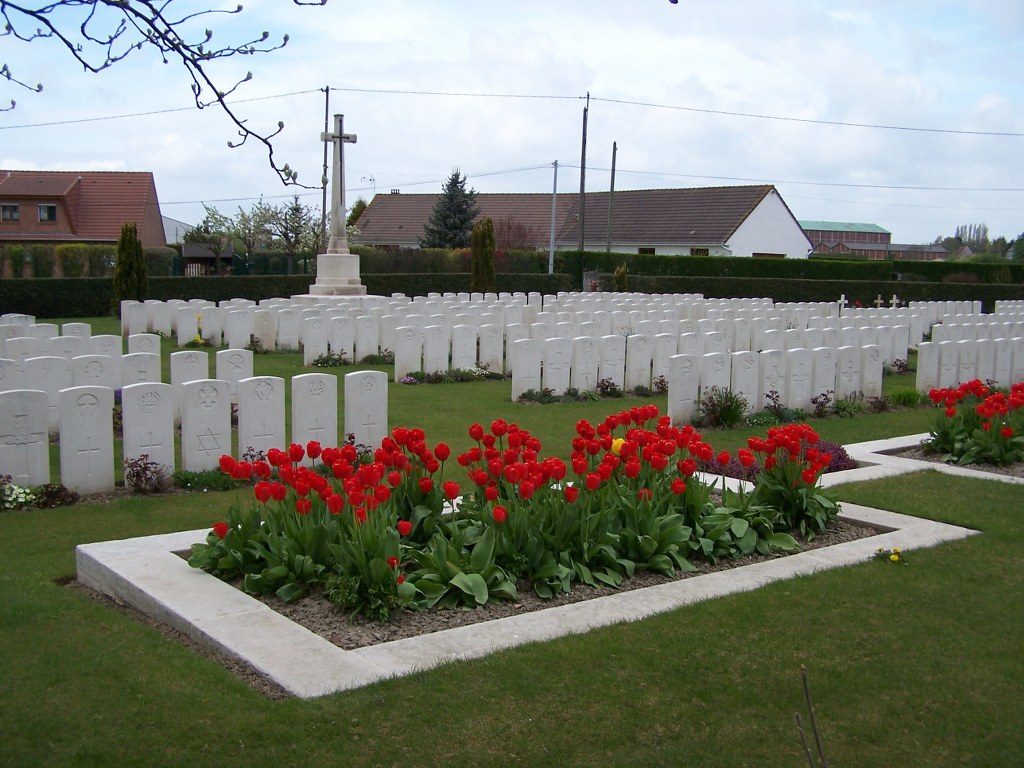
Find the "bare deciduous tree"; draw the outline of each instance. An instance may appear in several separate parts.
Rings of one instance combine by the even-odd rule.
[[[49,41],[59,43],[88,72],[98,73],[145,49],[158,51],[164,63],[176,62],[186,69],[197,108],[219,106],[237,128],[240,139],[228,142],[230,147],[240,147],[250,139],[265,145],[269,163],[284,183],[296,183],[296,172],[275,159],[272,140],[285,126],[279,121],[275,129],[262,132],[249,127],[246,121],[238,116],[227,100],[241,85],[252,78],[251,71],[227,88],[217,84],[208,70],[211,64],[220,59],[276,51],[288,43],[288,35],[275,42],[266,31],[254,39],[239,43],[215,43],[211,17],[240,14],[244,9],[240,3],[235,9],[179,9],[174,0],[53,0],[29,3],[0,0],[0,15],[3,19],[0,37],[9,36],[25,42]],[[0,67],[0,77],[13,86],[35,92],[43,91],[43,84],[31,85],[30,81],[3,63]],[[328,0],[291,0],[296,6],[323,6]],[[11,98],[10,107],[0,108],[3,112],[15,108],[17,102]]]

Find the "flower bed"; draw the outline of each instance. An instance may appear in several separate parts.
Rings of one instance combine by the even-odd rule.
[[[484,605],[491,601],[516,599],[519,578],[525,578],[539,597],[549,599],[581,585],[617,587],[641,570],[670,575],[695,569],[692,560],[714,561],[797,549],[794,532],[809,538],[822,531],[839,510],[817,482],[832,456],[817,449],[818,435],[804,423],[771,428],[765,437],[752,437],[736,458],[746,466],[763,465],[752,490],[722,490],[721,500],[711,498],[714,485],[697,474],[698,460],[726,465],[734,458],[727,452],[717,452],[691,427],[673,427],[655,406],[642,406],[611,415],[598,425],[578,421],[568,465],[558,457],[541,457],[541,442],[527,432],[498,418],[487,429],[475,423],[467,430],[473,445],[455,457],[470,475],[469,489],[443,477],[452,450],[444,443],[429,448],[422,430],[399,427],[371,453],[351,445],[325,448],[316,443],[268,452],[266,459],[249,462],[222,457],[221,469],[238,479],[256,479],[248,510],[236,505],[193,550],[189,563],[227,579],[240,578],[243,590],[255,594],[274,593],[289,602],[316,587],[341,608],[384,620],[401,609]]]
[[[988,464],[1002,466],[1024,461],[1024,381],[1013,384],[1008,391],[994,390],[976,378],[955,388],[930,390],[929,396],[933,404],[941,408],[934,419],[928,440],[923,443],[924,450],[941,455],[943,461],[961,464]]]

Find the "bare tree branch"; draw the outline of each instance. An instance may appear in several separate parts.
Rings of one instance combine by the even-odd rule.
[[[265,146],[270,165],[285,184],[297,184],[297,173],[286,163],[280,165],[275,158],[272,140],[285,126],[279,121],[275,130],[261,132],[250,128],[226,101],[242,84],[252,79],[251,71],[227,88],[219,87],[206,68],[218,59],[272,52],[288,44],[288,35],[283,35],[279,41],[271,41],[269,31],[243,43],[213,44],[214,32],[210,17],[235,15],[244,11],[241,4],[232,10],[207,9],[175,15],[174,0],[59,0],[31,5],[10,0],[0,0],[0,16],[4,20],[0,37],[8,36],[29,43],[48,38],[62,44],[74,59],[88,72],[99,73],[144,48],[157,50],[164,63],[176,62],[186,69],[197,108],[219,107],[237,128],[239,139],[227,142],[230,148],[240,147],[251,139]],[[31,86],[14,77],[6,63],[0,67],[0,77],[28,90],[40,92],[43,85]],[[291,0],[297,6],[324,6],[328,0]],[[2,107],[0,111],[12,110],[17,103],[12,99],[10,107]]]

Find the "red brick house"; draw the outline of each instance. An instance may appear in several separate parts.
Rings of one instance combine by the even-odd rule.
[[[147,172],[35,171],[0,170],[0,246],[73,243],[116,244],[123,224],[130,222],[135,223],[143,247],[161,247],[166,245],[161,215],[153,174]]]
[[[821,254],[846,254],[854,258],[861,258],[873,260],[913,260],[917,261],[943,259],[948,254],[941,245],[933,244],[916,245],[908,244],[895,244],[891,242],[891,233],[876,224],[801,220],[800,224],[813,246],[813,252]]]

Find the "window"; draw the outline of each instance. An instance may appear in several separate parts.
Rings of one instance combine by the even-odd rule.
[[[19,205],[13,204],[4,204],[0,206],[0,221],[7,222],[17,222],[20,218],[20,210]]]
[[[40,222],[57,222],[57,206],[53,204],[42,204],[38,206],[38,217]]]
[[[690,256],[709,256],[709,248],[690,248]]]
[[[638,247],[638,255],[655,255],[656,252],[654,247]]]

